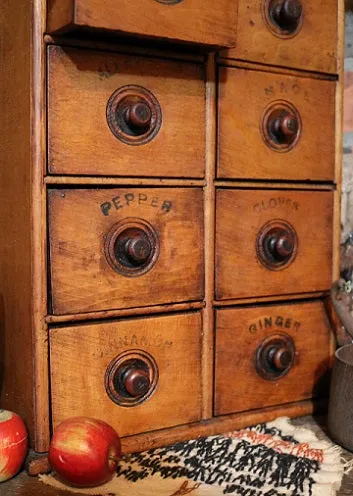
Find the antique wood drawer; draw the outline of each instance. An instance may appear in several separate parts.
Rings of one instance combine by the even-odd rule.
[[[315,0],[238,0],[237,39],[236,48],[222,52],[225,57],[281,66],[328,73],[338,73],[338,66],[337,46],[338,40],[338,1],[319,2]]]
[[[320,300],[307,303],[259,306],[221,309],[216,311],[215,399],[214,409],[216,415],[220,415],[287,403],[314,397],[320,394],[328,395],[327,370],[329,366],[330,348],[330,332],[323,304]]]
[[[50,46],[48,50],[48,172],[54,174],[97,175],[120,176],[203,177],[205,164],[205,92],[204,69],[202,64],[94,51]]]
[[[54,427],[67,417],[81,415],[103,419],[115,427],[122,437],[146,431],[169,427],[199,420],[201,407],[200,371],[201,357],[201,314],[196,312],[164,316],[114,321],[60,328],[50,329],[50,350],[52,413]]]
[[[320,191],[220,189],[216,194],[217,207],[216,212],[216,300],[312,292],[330,289],[331,283],[333,193],[329,191]]]
[[[121,34],[137,35],[186,42],[225,47],[235,46],[235,36],[237,4],[234,0],[190,0],[117,0],[107,0],[102,2],[95,0],[49,0],[48,13],[48,32],[67,31],[79,28],[92,28],[117,31]]]
[[[52,189],[48,191],[50,263],[52,312],[56,314],[65,314],[154,305],[172,302],[180,302],[203,299],[204,293],[203,236],[203,189],[191,188],[115,188],[111,189]]]
[[[218,136],[219,142],[217,175],[221,178],[243,178],[266,179],[328,181],[334,179],[335,148],[335,99],[336,83],[332,81],[315,79],[230,67],[220,67],[219,72],[219,113]]]

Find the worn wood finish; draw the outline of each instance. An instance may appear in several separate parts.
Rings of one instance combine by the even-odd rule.
[[[105,176],[96,177],[84,176],[64,176],[53,175],[44,177],[44,183],[48,185],[74,185],[107,186],[170,186],[189,187],[196,186],[203,187],[206,183],[205,179],[195,179],[157,178],[121,178]]]
[[[202,65],[182,62],[97,52],[51,46],[48,50],[49,57],[48,80],[48,165],[50,173],[65,174],[127,176],[203,177],[205,164],[205,96],[204,69]],[[148,143],[137,145],[126,144],[114,136],[107,124],[106,109],[109,98],[117,89],[127,85],[135,85],[144,87],[152,93],[158,101],[162,111],[162,125],[157,135]]]
[[[266,22],[263,8],[266,3],[262,0],[239,0],[238,5],[237,32],[237,43],[235,48],[221,53],[226,58],[238,59],[285,67],[290,67],[326,73],[337,73],[339,56],[337,52],[338,36],[338,26],[342,19],[338,15],[338,1],[319,3],[315,0],[306,0],[301,2],[303,9],[303,22],[300,30],[293,38],[282,38],[272,33]]]
[[[327,392],[328,384],[327,370],[329,365],[330,343],[330,330],[322,301],[292,305],[287,304],[244,308],[234,308],[218,310],[216,314],[215,410],[215,414],[219,415],[250,410],[307,399]],[[288,373],[277,380],[267,380],[259,376],[255,366],[257,350],[265,338],[279,333],[291,336],[295,347],[295,361]]]
[[[265,179],[311,181],[333,181],[335,173],[335,82],[255,71],[231,67],[220,67],[219,72],[219,104],[218,137],[219,143],[217,176],[221,178]],[[298,141],[291,150],[281,152],[270,148],[263,138],[261,127],[266,109],[276,101],[288,102],[296,108],[302,123],[302,130]]]
[[[54,189],[49,192],[50,253],[52,304],[54,314],[74,313],[182,302],[202,299],[204,294],[203,225],[203,202],[202,189],[137,188],[91,190],[83,189]],[[140,276],[130,277],[117,273],[108,263],[104,249],[107,234],[117,222],[132,218],[143,219],[151,224],[156,232],[160,247],[158,260],[151,270]]]
[[[127,317],[139,315],[150,315],[161,314],[171,312],[178,312],[198,309],[202,309],[205,305],[205,301],[200,301],[196,302],[192,302],[172,304],[154,305],[149,307],[133,308],[95,312],[80,313],[60,315],[47,315],[45,320],[49,324],[55,324],[71,322],[83,322],[91,320],[118,318],[119,317]]]
[[[54,427],[61,421],[70,416],[83,415],[99,418],[108,422],[123,436],[169,427],[199,420],[201,415],[201,388],[200,384],[201,348],[201,317],[199,312],[146,318],[140,318],[74,327],[51,329],[50,336],[51,380],[53,423]],[[159,379],[154,393],[142,404],[132,407],[123,407],[116,404],[108,397],[104,385],[105,372],[111,360],[123,352],[138,349],[148,353],[156,360],[159,372]]]
[[[332,244],[333,195],[331,192],[305,191],[257,190],[217,190],[216,235],[216,299],[240,298],[257,296],[280,295],[288,293],[326,290],[330,288],[332,275]],[[260,263],[256,251],[256,245],[258,233],[266,223],[275,219],[288,222],[294,229],[297,235],[298,245],[296,257],[288,266],[279,270],[271,270]]]
[[[0,44],[2,75],[0,83],[0,105],[2,117],[0,122],[1,136],[0,152],[1,158],[0,185],[1,206],[0,213],[0,223],[3,239],[0,248],[0,362],[1,408],[15,410],[23,417],[29,429],[32,442],[35,436],[34,401],[34,366],[32,353],[33,341],[33,324],[32,311],[33,305],[32,282],[32,248],[31,225],[32,218],[31,167],[31,123],[29,118],[31,109],[31,35],[32,3],[20,0],[16,2],[4,2],[0,10]]]
[[[138,2],[134,1],[121,0],[117,3],[113,0],[106,0],[103,4],[97,0],[49,0],[48,17],[48,32],[69,31],[78,27],[85,27],[117,31],[121,33],[146,36],[156,38],[162,38],[172,41],[180,41],[219,46],[234,46],[235,42],[236,15],[237,5],[233,0],[219,0],[215,3],[211,0],[194,0],[187,2],[169,1],[155,1],[143,0]]]

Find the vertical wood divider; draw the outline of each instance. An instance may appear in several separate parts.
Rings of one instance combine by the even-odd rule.
[[[46,7],[46,0],[34,0],[32,13],[31,94],[31,179],[32,197],[31,201],[32,209],[31,215],[32,243],[32,316],[34,363],[34,423],[35,427],[34,446],[37,452],[47,451],[50,437],[49,398],[48,331],[45,319],[47,305],[46,268],[46,191],[44,181],[46,162],[46,114],[45,109],[46,67],[45,46],[43,42],[43,35],[45,31]]]
[[[215,175],[216,153],[216,120],[217,116],[216,97],[216,68],[214,55],[209,55],[206,68],[206,170],[205,174],[206,184],[204,188],[204,223],[205,263],[205,307],[203,311],[202,365],[202,419],[211,418],[213,413],[213,377],[214,373],[213,369],[214,347],[214,312],[213,308],[214,290],[214,267],[215,233],[215,187],[214,183]]]
[[[343,141],[343,101],[344,79],[344,52],[345,30],[345,11],[344,0],[339,0],[338,5],[338,21],[337,66],[338,80],[336,84],[335,113],[335,176],[334,180],[336,185],[336,189],[334,193],[333,212],[333,235],[332,242],[333,256],[332,277],[333,281],[339,279],[340,275],[340,248],[341,226],[341,205],[342,183],[342,163],[343,155],[342,151]],[[335,334],[333,331],[331,338],[331,365],[333,365],[335,351],[337,346]],[[329,304],[331,308],[334,312],[332,305]],[[332,319],[330,319],[331,325],[333,324]]]
[[[341,231],[340,227],[341,221],[341,202],[342,180],[342,162],[343,156],[342,152],[343,140],[343,100],[344,78],[344,47],[345,25],[345,15],[344,0],[339,0],[338,9],[338,44],[337,48],[338,58],[338,81],[336,85],[335,118],[335,175],[336,191],[334,197],[334,218],[333,241],[333,280],[338,280],[340,273],[340,237]]]

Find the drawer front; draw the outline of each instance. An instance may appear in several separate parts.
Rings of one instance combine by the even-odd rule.
[[[50,46],[49,50],[48,101],[48,168],[50,173],[57,174],[132,176],[199,177],[204,176],[205,154],[205,94],[204,71],[202,64],[189,63],[120,55]]]
[[[71,30],[80,26],[117,31],[130,34],[169,39],[209,45],[214,45],[227,47],[235,45],[235,38],[237,3],[232,0],[190,0],[142,0],[136,1],[116,0],[107,0],[103,3],[97,0],[49,0],[48,19],[48,32],[65,29]]]
[[[331,287],[332,245],[332,228],[333,194],[328,191],[245,190],[217,190],[216,226],[216,299],[225,299],[290,294],[326,290]]]
[[[201,349],[200,345],[201,327],[201,318],[199,312],[167,316],[135,319],[71,327],[50,329],[51,388],[53,423],[54,427],[67,417],[84,415],[105,420],[114,427],[121,436],[125,436],[200,420],[201,405],[200,378]]]
[[[201,189],[151,188],[127,188],[123,189],[54,189],[49,191],[49,230],[52,310],[54,314],[65,314],[144,306],[203,299],[204,294],[203,241],[203,197]]]
[[[336,86],[335,82],[227,67],[221,67],[220,71],[219,104],[219,146],[218,177],[223,178],[277,179],[288,180],[334,180],[335,146],[335,96]]]
[[[224,53],[226,57],[282,66],[309,70],[327,73],[337,73],[338,69],[337,47],[338,41],[338,2],[319,2],[315,0],[239,0],[237,32],[237,47]]]
[[[215,410],[216,415],[238,412],[307,399],[319,395],[327,395],[328,391],[327,371],[329,366],[330,348],[330,332],[323,304],[317,301],[303,304],[292,304],[217,310],[216,315]]]

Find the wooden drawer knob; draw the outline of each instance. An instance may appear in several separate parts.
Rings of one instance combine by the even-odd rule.
[[[291,235],[291,233],[286,230],[280,230],[280,229],[268,235],[264,240],[264,242],[267,246],[269,252],[275,260],[281,262],[283,261],[292,255],[294,249],[294,245],[293,238]]]
[[[291,143],[295,138],[298,132],[299,126],[298,121],[295,115],[287,111],[283,111],[282,113],[277,116],[272,120],[268,121],[272,132],[280,143]]]
[[[159,374],[157,364],[153,357],[143,350],[128,350],[114,358],[110,363],[106,371],[105,378],[105,387],[108,395],[113,401],[119,405],[127,407],[134,407],[146,401],[153,393],[157,386]]]
[[[275,219],[265,224],[260,230],[257,237],[256,248],[259,261],[268,269],[273,270],[280,270],[292,263],[296,256],[298,243],[296,232],[293,227],[288,222]]]
[[[139,266],[147,262],[151,256],[153,248],[149,240],[144,231],[140,230],[136,230],[131,237],[127,239],[125,244],[121,248],[124,250],[129,261],[135,265]],[[117,255],[119,258],[119,251]]]
[[[293,365],[295,357],[295,348],[293,340],[289,335],[283,334],[279,334],[277,335],[272,335],[266,338],[257,349],[256,356],[256,367],[257,371],[264,379],[273,380],[277,379],[288,373]]]
[[[121,141],[130,145],[140,145],[148,143],[157,135],[162,124],[162,111],[159,103],[156,97],[146,88],[134,85],[128,85],[117,89],[110,97],[107,104],[106,113],[107,122],[112,133]]]
[[[269,13],[270,17],[280,30],[288,34],[294,33],[298,28],[300,24],[303,10],[300,0],[282,0],[280,1],[275,1],[270,4],[270,11]]]
[[[140,101],[142,102],[132,103],[126,108],[124,112],[124,119],[127,125],[135,129],[136,133],[144,134],[147,130],[151,122],[152,116],[152,112],[150,108],[147,103]]]
[[[144,395],[148,393],[150,386],[150,380],[148,372],[145,370],[131,367],[126,370],[122,379],[126,390],[129,395],[133,397],[139,397]]]
[[[152,269],[159,257],[159,240],[158,235],[153,226],[143,219],[129,218],[123,219],[113,226],[106,236],[104,250],[106,258],[110,266],[117,272],[123,275],[132,277],[141,275]]]

